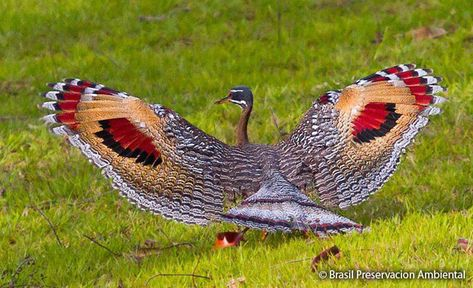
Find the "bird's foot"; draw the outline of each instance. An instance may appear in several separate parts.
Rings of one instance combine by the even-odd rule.
[[[214,248],[224,248],[228,247],[237,246],[239,245],[241,241],[245,241],[243,237],[246,232],[250,228],[246,228],[241,231],[237,232],[222,232],[217,234],[217,237],[214,246]]]

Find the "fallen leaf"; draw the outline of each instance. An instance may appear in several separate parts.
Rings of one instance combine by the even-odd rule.
[[[156,247],[156,240],[150,239],[146,239],[144,243],[144,246],[148,248],[152,248]]]
[[[241,286],[239,285],[245,283],[246,279],[244,276],[242,276],[235,279],[233,278],[227,283],[226,287],[229,288],[237,288]]]
[[[329,259],[332,257],[340,258],[340,251],[338,247],[334,245],[334,246],[331,247],[322,251],[320,254],[313,258],[311,266],[313,272],[317,271],[317,268],[319,264],[321,261],[325,261]]]
[[[408,32],[413,38],[413,39],[418,41],[421,40],[438,38],[447,34],[447,31],[443,28],[430,26],[432,27],[422,27],[411,30]]]
[[[472,255],[473,255],[473,245],[470,240],[464,238],[460,238],[457,242],[457,249],[462,252]]]
[[[239,245],[241,241],[245,241],[243,237],[248,228],[246,228],[242,231],[238,232],[226,232],[218,233],[217,236],[215,243],[213,247],[215,249],[230,247]]]

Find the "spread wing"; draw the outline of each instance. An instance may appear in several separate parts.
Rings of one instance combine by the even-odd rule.
[[[298,187],[303,188],[309,185],[314,185],[324,203],[344,208],[362,202],[379,189],[393,173],[405,148],[428,122],[428,116],[440,113],[440,109],[432,105],[444,102],[443,98],[433,95],[446,89],[436,84],[442,79],[431,76],[433,70],[425,69],[415,69],[415,65],[409,64],[388,68],[361,79],[341,91],[330,91],[319,98],[307,112],[293,133],[288,138],[277,145],[281,158],[280,166],[285,176]]]
[[[173,111],[159,105],[149,105],[140,100],[125,93],[108,88],[102,85],[76,79],[69,79],[61,83],[50,84],[54,91],[46,92],[45,96],[55,101],[43,103],[43,107],[59,112],[44,117],[45,121],[53,125],[52,132],[66,136],[71,144],[79,148],[90,161],[102,169],[104,175],[111,179],[114,187],[124,196],[143,209],[158,213],[165,217],[188,223],[205,224],[212,220],[218,220],[223,209],[224,193],[219,181],[221,157],[229,147],[193,126]]]

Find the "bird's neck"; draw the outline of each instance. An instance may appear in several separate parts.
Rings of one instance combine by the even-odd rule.
[[[249,118],[252,111],[252,106],[247,106],[249,107],[244,108],[239,120],[239,123],[237,129],[237,145],[240,146],[244,145],[249,143],[248,139],[247,128]]]

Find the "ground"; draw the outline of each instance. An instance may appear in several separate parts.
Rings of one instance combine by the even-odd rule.
[[[387,286],[473,286],[473,256],[455,249],[458,238],[473,239],[473,141],[473,61],[473,8],[470,1],[343,1],[226,1],[224,6],[218,1],[112,1],[23,1],[3,0],[0,7],[0,176],[0,285],[13,287],[30,286],[164,287],[173,286],[224,287],[233,279],[242,287]],[[435,116],[410,148],[392,179],[369,201],[343,212],[347,216],[372,228],[369,233],[337,236],[329,239],[318,239],[313,236],[274,234],[263,242],[258,231],[251,231],[242,247],[212,251],[215,233],[235,227],[219,224],[208,227],[187,226],[138,210],[110,188],[110,183],[75,150],[65,144],[63,139],[51,136],[39,119],[45,112],[36,107],[43,100],[37,94],[46,91],[45,83],[68,77],[90,79],[169,107],[206,132],[228,143],[235,143],[234,128],[240,112],[238,108],[212,105],[234,85],[245,84],[253,88],[256,103],[249,131],[251,140],[258,143],[275,143],[294,126],[313,101],[326,90],[342,88],[356,79],[388,66],[410,62],[434,69],[449,89],[443,115]],[[311,258],[334,244],[342,250],[340,258],[321,263],[318,271],[359,269],[381,271],[466,270],[467,280],[433,281],[422,280],[374,281],[321,280],[310,268]],[[165,248],[145,257],[136,247],[145,245]],[[154,276],[160,274],[198,274],[209,278],[194,278],[187,276]]]

